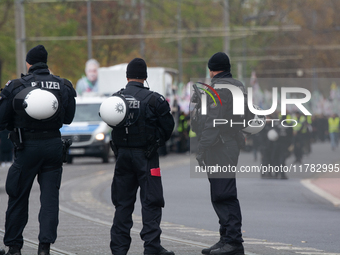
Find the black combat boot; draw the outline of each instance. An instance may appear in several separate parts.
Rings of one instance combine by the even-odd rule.
[[[39,243],[38,251],[38,255],[50,255],[50,243]]]
[[[146,255],[175,255],[175,254],[173,251],[169,251],[162,247],[161,246],[161,251],[157,253],[149,254],[143,254]]]
[[[242,244],[230,244],[226,243],[221,247],[217,249],[212,250],[210,253],[210,255],[244,255],[244,248]]]
[[[8,252],[7,251],[6,255],[21,255],[21,249],[17,246],[10,246]]]
[[[215,244],[208,248],[206,248],[201,251],[203,255],[204,254],[210,254],[211,251],[222,247],[225,243],[222,239],[221,237],[220,240]]]

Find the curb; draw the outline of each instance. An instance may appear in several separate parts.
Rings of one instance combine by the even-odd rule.
[[[340,205],[340,199],[329,193],[320,188],[311,182],[312,179],[306,179],[300,181],[303,186],[304,186],[314,193],[322,197],[332,203],[335,207],[339,207]]]

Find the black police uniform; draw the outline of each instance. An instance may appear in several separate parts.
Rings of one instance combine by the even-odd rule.
[[[54,243],[57,236],[58,215],[59,207],[59,190],[61,181],[62,169],[62,143],[59,129],[60,129],[63,123],[68,124],[72,122],[75,111],[75,98],[76,94],[70,81],[58,77],[50,74],[48,67],[45,63],[40,62],[31,66],[27,74],[20,79],[16,79],[8,82],[0,95],[0,130],[6,129],[11,130],[20,128],[23,145],[22,149],[15,148],[15,161],[9,169],[6,184],[6,191],[9,197],[6,215],[4,242],[6,246],[14,246],[21,249],[23,245],[23,238],[22,234],[25,226],[28,220],[28,202],[31,188],[34,180],[37,174],[41,193],[40,199],[41,205],[39,216],[40,229],[38,238],[40,243]],[[51,119],[46,121],[40,121],[21,117],[14,111],[12,103],[14,96],[27,87],[34,85],[39,88],[48,81],[57,82],[60,86],[56,86],[52,89],[44,88],[54,94],[60,100],[59,113]]]
[[[286,164],[285,162],[289,155],[289,148],[293,141],[293,129],[290,127],[285,127],[278,123],[276,123],[275,125],[274,123],[274,128],[278,134],[278,140],[273,142],[273,156],[271,164],[273,166],[285,166]],[[284,171],[280,171],[282,172],[275,172],[275,176],[276,178],[287,179],[287,177]],[[281,119],[282,120],[286,119],[286,116],[282,116]]]
[[[138,121],[128,127],[113,127],[112,136],[113,142],[118,149],[118,153],[117,158],[112,186],[112,200],[116,210],[112,228],[111,229],[111,240],[110,247],[114,255],[123,255],[127,254],[131,243],[130,230],[133,224],[132,215],[138,187],[140,187],[140,198],[142,205],[143,228],[140,235],[144,243],[144,254],[157,254],[163,249],[160,244],[160,239],[161,231],[160,227],[161,217],[161,208],[164,207],[164,202],[159,163],[159,157],[157,153],[157,147],[163,145],[170,137],[174,127],[174,121],[170,111],[169,105],[162,95],[152,92],[140,82],[130,81],[120,93],[134,97],[140,103],[134,105],[140,105]],[[153,149],[155,153],[151,153]]]
[[[198,155],[203,155],[203,160],[207,166],[237,166],[241,143],[244,142],[244,138],[240,131],[240,126],[236,125],[218,125],[213,128],[213,119],[227,119],[230,124],[230,119],[234,119],[233,112],[233,98],[231,92],[227,89],[216,89],[222,101],[222,106],[218,103],[217,106],[209,96],[207,99],[207,114],[200,117],[197,130],[198,144]],[[220,227],[220,241],[218,245],[213,247],[213,249],[219,248],[224,244],[232,244],[239,245],[243,242],[241,230],[241,222],[242,220],[240,207],[237,195],[235,173],[225,173],[209,173],[209,178],[211,194],[211,199],[213,207],[219,219]],[[244,87],[242,83],[232,78],[231,72],[221,72],[213,77],[211,87],[215,84],[232,84],[244,91]],[[209,254],[211,249],[202,250],[202,253]]]
[[[269,140],[268,136],[268,132],[272,129],[271,125],[265,125],[263,129],[259,132],[261,143],[260,142],[261,162],[261,166],[265,166],[267,167],[272,164],[272,155],[274,151],[273,144],[273,142]],[[267,171],[263,171],[262,172],[263,168],[260,174],[261,178],[272,178],[273,176],[271,172]],[[275,117],[270,117],[271,119],[275,119]]]

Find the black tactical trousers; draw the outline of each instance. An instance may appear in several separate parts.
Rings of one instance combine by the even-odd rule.
[[[132,215],[138,187],[140,187],[140,198],[142,205],[142,217],[143,227],[140,235],[144,243],[144,254],[160,252],[160,239],[161,231],[160,227],[161,217],[161,208],[164,207],[164,200],[159,165],[159,159],[157,154],[150,159],[147,159],[144,154],[144,150],[140,149],[119,148],[112,186],[112,201],[115,206],[115,214],[111,231],[111,240],[110,244],[111,250],[114,255],[123,255],[127,254],[131,243],[130,230],[133,224]]]
[[[241,212],[239,202],[237,196],[235,173],[231,172],[230,173],[221,171],[222,172],[216,172],[212,174],[209,173],[209,178],[211,193],[211,199],[213,207],[219,219],[220,227],[220,234],[222,239],[227,243],[241,243],[243,242],[241,230],[242,220]],[[240,150],[237,143],[233,138],[223,143],[221,141],[217,144],[207,151],[205,161],[208,166],[237,166],[238,158]]]
[[[38,182],[40,186],[40,198],[41,206],[39,215],[40,230],[38,240],[42,243],[54,243],[56,239],[57,235],[59,204],[59,190],[61,181],[62,169],[62,143],[60,138],[53,138],[51,139],[30,141],[25,141],[24,145],[24,149],[16,152],[14,162],[8,172],[6,183],[6,191],[9,197],[6,215],[4,242],[5,246],[17,246],[21,248],[23,245],[23,238],[22,234],[28,220],[28,209],[30,192],[36,175],[38,176]]]
[[[301,163],[303,155],[303,151],[304,143],[303,135],[300,133],[299,133],[295,135],[294,140],[294,148],[295,162]]]

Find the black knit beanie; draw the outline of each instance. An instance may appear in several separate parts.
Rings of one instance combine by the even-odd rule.
[[[209,59],[208,64],[208,68],[212,71],[223,71],[230,72],[230,69],[231,67],[229,58],[226,53],[222,52],[217,52],[219,53],[216,53]]]
[[[138,79],[146,79],[147,77],[147,66],[144,60],[140,58],[135,58],[127,65],[126,76],[127,78]]]
[[[28,51],[26,58],[26,62],[31,65],[33,65],[39,62],[47,63],[47,58],[48,54],[44,46],[43,45],[39,45]]]

